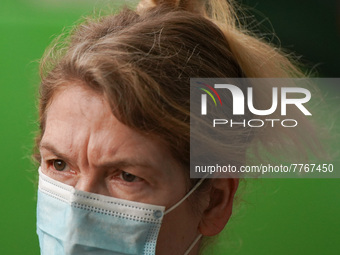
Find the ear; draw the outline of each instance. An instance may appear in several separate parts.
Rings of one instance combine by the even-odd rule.
[[[212,186],[211,188],[209,205],[207,207],[204,211],[199,226],[199,230],[202,235],[207,236],[211,236],[216,235],[221,232],[227,223],[231,215],[234,197],[239,183],[239,179],[230,179],[232,178],[225,179],[217,178],[212,181]]]

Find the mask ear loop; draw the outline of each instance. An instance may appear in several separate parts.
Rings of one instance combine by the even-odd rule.
[[[184,255],[188,255],[192,249],[201,238],[202,236],[202,234],[199,234],[187,250],[184,254]]]
[[[185,200],[199,187],[206,178],[208,175],[208,174],[201,178],[200,181],[197,183],[196,184],[183,198],[167,210],[164,213],[165,216],[167,214],[176,208]]]

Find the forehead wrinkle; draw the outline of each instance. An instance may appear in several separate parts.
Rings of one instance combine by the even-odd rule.
[[[53,145],[57,150],[63,154],[67,155],[70,160],[74,163],[80,164],[83,157],[81,154],[82,142],[84,141],[83,138],[79,141],[78,136],[83,136],[83,130],[76,130],[71,126],[57,120],[47,121],[47,128],[45,133],[42,139],[41,143],[47,143]]]
[[[88,157],[91,162],[91,164],[99,166],[100,165],[105,165],[114,161],[119,161],[134,162],[141,161],[138,156],[142,145],[145,145],[145,140],[141,137],[135,133],[128,127],[119,122],[113,115],[110,115],[105,124],[101,125],[102,126],[90,134],[90,139],[88,149]]]
[[[127,161],[129,157],[135,161],[139,158],[137,156],[140,146],[145,144],[144,138],[140,136],[131,129],[117,120],[115,116],[108,110],[109,114],[105,121],[98,124],[98,128],[91,133],[89,145],[88,150],[88,156],[94,164],[95,161],[97,165],[105,164],[108,162],[112,162],[112,160],[123,160]],[[128,158],[125,157],[129,154]]]
[[[103,163],[103,161],[107,161],[110,158],[114,157],[118,148],[116,147],[112,147],[110,146],[112,137],[108,136],[107,135],[108,132],[104,131],[100,131],[93,134],[92,133],[89,137],[87,149],[87,157],[90,165],[95,165],[97,166]]]
[[[87,156],[91,164],[98,164],[105,158],[114,156],[119,148],[120,147],[116,140],[117,134],[117,126],[119,127],[118,121],[111,112],[107,102],[102,100],[100,103],[102,106],[98,108],[102,109],[101,114],[97,115],[95,119],[91,122],[91,126],[88,143],[87,144]]]
[[[68,154],[72,154],[72,158],[79,164],[88,164],[86,153],[86,149],[88,145],[91,132],[91,123],[98,120],[99,113],[94,112],[93,104],[99,105],[99,109],[101,109],[100,105],[103,103],[98,96],[90,91],[84,89],[80,86],[71,86],[70,88],[59,91],[49,107],[46,119],[46,129],[43,138],[49,136],[50,141]],[[94,115],[94,120],[90,117]]]

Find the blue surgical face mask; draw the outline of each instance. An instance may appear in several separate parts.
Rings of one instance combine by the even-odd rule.
[[[39,181],[37,211],[37,231],[42,255],[84,255],[88,254],[115,255],[131,254],[146,255],[153,255],[156,251],[156,244],[163,217],[178,206],[202,183],[203,179],[199,182],[193,188],[186,196],[173,206],[166,211],[164,206],[158,206],[135,202],[77,190],[73,187],[57,181],[43,174],[39,168]],[[201,236],[200,234],[187,250],[185,254],[189,253]]]

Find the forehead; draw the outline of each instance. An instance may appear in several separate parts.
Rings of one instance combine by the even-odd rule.
[[[87,122],[90,118],[93,120],[102,118],[106,118],[108,123],[114,117],[111,113],[107,103],[102,96],[87,88],[79,85],[69,85],[62,88],[56,92],[52,99],[52,101],[47,110],[47,114],[46,119],[47,122],[54,120],[55,118],[68,120],[69,121],[80,121]],[[75,120],[74,117],[80,118]]]
[[[132,155],[145,158],[149,158],[153,157],[152,161],[170,159],[170,154],[162,142],[154,137],[147,137],[130,128],[123,124],[112,114],[110,106],[103,96],[81,86],[71,86],[58,92],[53,99],[47,111],[45,132],[42,139],[42,143],[52,144],[61,151],[68,154],[77,153],[74,157],[83,158],[88,157],[88,160],[99,164],[110,159],[111,157],[119,155],[127,156]]]
[[[122,129],[126,132],[133,132],[130,129],[122,125],[112,114],[109,106],[103,97],[90,90],[80,86],[72,85],[59,91],[55,94],[51,103],[47,110],[44,137],[45,139],[51,137],[60,139],[66,142],[72,142],[75,140],[84,139],[91,135],[97,135],[96,139],[98,139],[107,133],[110,133],[114,134],[115,129]],[[106,134],[107,137],[112,137],[108,134]]]

